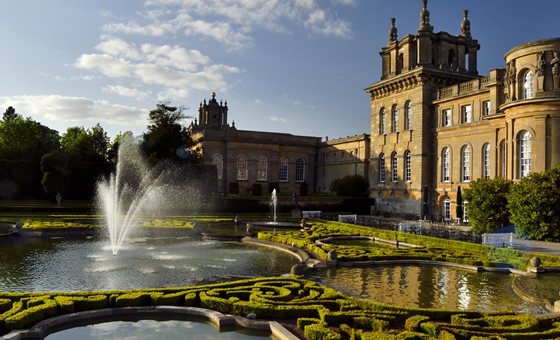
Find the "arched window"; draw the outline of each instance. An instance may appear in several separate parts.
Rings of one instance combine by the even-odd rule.
[[[386,114],[384,106],[383,108],[381,108],[379,115],[380,116],[379,120],[379,134],[382,135],[386,134]]]
[[[527,176],[531,173],[532,169],[532,137],[530,131],[522,131],[519,136],[519,179]]]
[[[295,177],[296,182],[304,182],[305,180],[305,161],[302,159],[298,159],[296,162],[296,179]]]
[[[490,168],[491,156],[490,154],[491,150],[490,145],[491,144],[487,143],[483,145],[482,152],[482,163],[483,161],[482,177],[487,179],[490,178]]]
[[[379,182],[384,183],[385,181],[385,157],[383,153],[381,153],[379,157]]]
[[[442,182],[450,182],[450,149],[446,146],[442,151]]]
[[[399,122],[398,115],[398,108],[396,104],[395,103],[392,107],[391,112],[391,132],[398,132],[398,120]]]
[[[533,98],[534,94],[533,71],[528,71],[524,74],[523,81],[523,99],[529,99]]]
[[[502,141],[501,144],[500,151],[501,149],[500,162],[501,165],[500,172],[502,178],[506,178],[506,170],[507,162],[506,164],[507,158],[507,145],[505,141]]]
[[[288,159],[284,157],[281,157],[279,161],[279,181],[283,182],[287,182],[289,180],[288,173]]]
[[[237,161],[237,180],[247,180],[248,178],[247,161],[247,157],[244,155],[239,155]]]
[[[391,156],[391,178],[392,182],[397,182],[398,176],[398,168],[397,153],[395,152],[393,152]]]
[[[404,156],[404,181],[406,182],[410,182],[411,180],[411,158],[410,151],[406,150]]]
[[[266,181],[267,179],[268,162],[266,157],[261,155],[258,159],[257,170],[257,181]]]
[[[461,181],[464,182],[469,182],[471,178],[470,174],[471,160],[471,150],[470,146],[466,145],[461,149]]]
[[[412,130],[412,106],[411,101],[407,101],[405,104],[405,114],[404,121],[405,127],[404,125],[404,130]]]
[[[451,202],[450,198],[446,196],[443,200],[442,209],[442,216],[445,221],[447,221],[451,220]]]
[[[219,154],[214,154],[212,158],[212,165],[215,165],[217,170],[217,179],[220,180],[223,178],[223,156]]]

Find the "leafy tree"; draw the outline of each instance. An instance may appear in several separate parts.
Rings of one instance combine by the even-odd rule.
[[[60,148],[60,137],[57,131],[49,128],[29,118],[25,118],[15,112],[14,107],[8,107],[4,113],[2,121],[0,121],[0,158],[13,160],[34,161],[39,161],[44,154]]]
[[[508,196],[508,207],[511,212],[511,222],[517,225],[520,232],[525,233],[530,239],[548,241],[560,241],[560,205],[560,167],[549,169],[541,173],[534,173],[521,179],[519,183],[513,185]]]
[[[363,177],[359,175],[349,175],[344,177],[335,179],[330,186],[330,191],[335,192],[337,196],[358,197],[367,197],[369,194],[369,182]]]
[[[144,143],[143,144],[143,149],[148,156],[151,162],[156,162],[162,160],[166,160],[184,162],[191,162],[197,160],[197,155],[188,151],[194,144],[188,132],[187,128],[181,125],[180,122],[185,119],[190,118],[183,114],[184,108],[170,106],[168,102],[162,102],[157,104],[157,108],[149,112],[149,120],[150,124],[147,127],[147,132],[143,134]]]
[[[507,207],[507,198],[512,182],[501,177],[497,177],[492,179],[480,178],[475,181],[470,183],[470,188],[465,189],[463,193],[464,200],[468,202],[468,214],[469,222],[474,232],[479,233],[491,233],[500,228],[509,221],[509,213]]]
[[[113,163],[116,163],[118,159],[118,151],[120,146],[123,142],[127,138],[131,140],[134,139],[134,135],[131,131],[130,131],[123,132],[119,132],[115,137],[111,143],[110,142],[108,153],[108,160]]]
[[[101,126],[98,124],[90,129],[86,129],[83,127],[70,127],[62,137],[61,143],[62,145],[62,149],[66,152],[75,160],[94,162],[101,162],[107,159],[109,144],[109,139],[106,133]]]
[[[64,197],[65,189],[65,177],[71,175],[70,161],[67,155],[59,151],[55,151],[44,155],[41,159],[41,170],[43,173],[43,178],[41,182],[46,195],[51,202],[56,202],[56,195],[59,194]]]

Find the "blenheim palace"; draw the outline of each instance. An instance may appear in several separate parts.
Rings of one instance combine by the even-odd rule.
[[[216,165],[218,172],[218,191],[228,193],[233,186],[241,193],[250,193],[260,186],[264,194],[274,188],[285,193],[298,193],[303,185],[311,192],[328,192],[330,184],[334,179],[358,173],[370,182],[370,197],[375,198],[375,209],[379,212],[423,216],[425,203],[429,205],[429,215],[447,220],[455,218],[456,190],[468,188],[470,182],[479,178],[493,178],[498,176],[513,180],[560,165],[560,38],[535,41],[516,47],[505,53],[505,63],[485,76],[479,75],[477,68],[478,41],[471,36],[467,10],[463,11],[463,20],[458,22],[459,36],[443,32],[435,33],[430,21],[430,13],[424,0],[417,33],[399,37],[392,17],[387,46],[380,48],[382,78],[365,89],[370,101],[371,133],[324,142],[320,137],[296,136],[288,134],[237,130],[234,123],[228,124],[228,106],[213,97],[200,105],[198,119],[189,127],[205,163]]]

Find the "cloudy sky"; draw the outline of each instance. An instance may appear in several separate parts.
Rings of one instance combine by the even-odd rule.
[[[144,131],[148,112],[160,101],[168,100],[173,105],[189,108],[185,114],[196,116],[199,103],[215,90],[218,99],[228,102],[230,123],[234,121],[238,129],[268,131],[336,138],[369,132],[369,100],[363,89],[380,79],[380,49],[387,44],[391,16],[396,18],[399,37],[417,32],[422,0],[69,0],[0,1],[0,39],[4,47],[0,57],[0,101],[3,110],[12,105],[22,116],[28,116],[62,133],[70,126],[92,127],[99,122],[112,138],[120,131],[132,130],[137,135]],[[527,0],[430,0],[428,5],[434,30],[459,35],[463,9],[468,9],[473,38],[480,40],[479,71],[484,76],[491,69],[504,67],[503,56],[512,47],[529,41],[560,36],[560,0],[538,0],[527,6]]]

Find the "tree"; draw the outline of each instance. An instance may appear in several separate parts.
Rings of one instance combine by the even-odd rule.
[[[457,190],[456,205],[457,203],[456,210],[456,216],[460,223],[462,221],[464,216],[463,215],[464,210],[463,209],[463,205],[462,192],[460,186],[458,186]]]
[[[0,121],[0,158],[13,160],[32,161],[39,161],[44,154],[60,148],[60,136],[56,130],[53,130],[29,118],[25,118],[15,112],[14,107],[8,107],[4,113],[2,121]]]
[[[70,127],[62,137],[61,143],[62,145],[62,149],[71,156],[73,160],[92,162],[102,162],[107,160],[107,157],[109,145],[109,139],[106,133],[99,124],[90,129],[86,129],[83,127]]]
[[[155,110],[150,111],[149,118],[150,123],[147,127],[147,132],[143,134],[143,149],[147,156],[154,162],[162,160],[167,160],[177,162],[191,162],[197,160],[197,155],[188,151],[194,144],[188,132],[187,128],[181,125],[180,122],[185,119],[190,118],[183,114],[184,108],[170,106],[168,102],[160,102]]]
[[[463,194],[464,200],[468,202],[468,214],[469,222],[474,232],[479,233],[491,233],[500,228],[509,221],[509,213],[507,207],[507,198],[512,182],[501,177],[497,177],[492,179],[480,178],[475,181],[470,183],[470,188],[465,189]]]
[[[56,202],[57,193],[64,197],[65,189],[65,177],[71,175],[70,161],[67,155],[59,151],[55,151],[44,155],[41,159],[41,170],[43,173],[43,178],[41,182],[45,193],[51,202]]]
[[[548,241],[560,241],[560,205],[560,167],[555,167],[547,170],[541,173],[533,173],[526,177],[522,178],[520,182],[513,185],[508,196],[508,207],[511,212],[511,222],[518,226],[519,231],[527,235],[530,239]]]
[[[344,177],[335,179],[330,186],[330,191],[335,192],[337,196],[356,197],[367,197],[369,194],[369,182],[363,177],[359,175],[349,175]]]
[[[133,140],[134,136],[132,132],[131,131],[127,131],[125,132],[119,132],[115,137],[111,143],[110,142],[108,153],[108,160],[113,163],[117,163],[118,157],[118,152],[119,148],[125,139]]]

